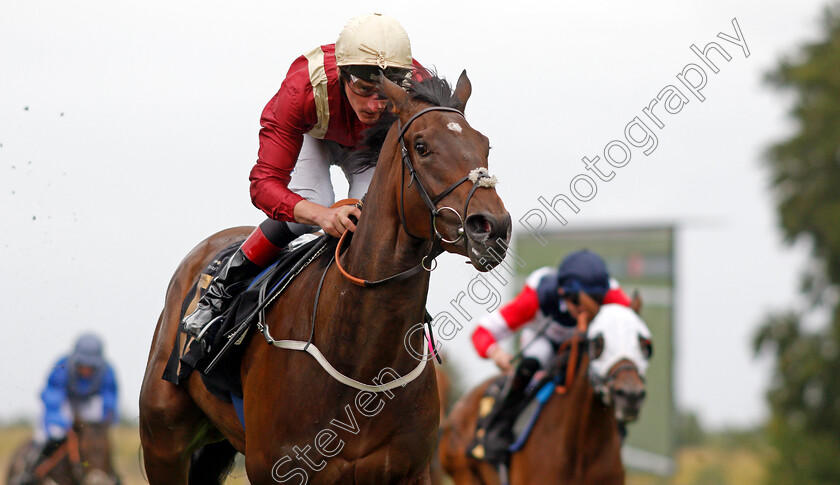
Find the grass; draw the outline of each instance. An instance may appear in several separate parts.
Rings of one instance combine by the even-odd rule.
[[[766,473],[763,463],[770,452],[752,440],[732,439],[730,434],[722,438],[707,440],[705,445],[685,447],[676,452],[677,471],[674,476],[665,478],[642,474],[628,474],[627,485],[758,485],[763,483]],[[114,453],[114,466],[121,475],[124,485],[142,485],[147,483],[141,470],[140,440],[137,428],[129,425],[113,427],[111,436]],[[13,451],[31,435],[31,429],[25,426],[0,427],[0,468],[4,477],[8,466],[8,461]],[[248,483],[240,455],[236,468],[226,483],[233,485],[244,485]]]
[[[111,441],[113,449],[113,463],[122,480],[123,485],[146,485],[147,481],[141,467],[141,461],[140,440],[138,430],[135,426],[126,425],[112,427],[111,434]],[[31,437],[31,428],[27,426],[0,427],[0,476],[5,477],[12,453],[23,443]],[[245,476],[244,467],[240,459],[231,476],[226,483],[233,485],[243,485],[249,483]]]
[[[759,485],[765,482],[765,470],[763,462],[764,456],[751,449],[741,449],[733,450],[707,445],[708,446],[688,447],[679,450],[676,455],[677,470],[674,476],[665,478],[642,474],[629,474],[627,481],[627,485]]]

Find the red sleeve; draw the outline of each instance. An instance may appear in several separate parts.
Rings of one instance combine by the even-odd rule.
[[[427,77],[428,77],[428,70],[419,63],[416,59],[412,59],[412,64],[414,70],[412,74],[412,79],[416,81],[421,81]]]
[[[488,358],[487,352],[490,346],[496,343],[496,340],[490,331],[481,326],[478,326],[472,335],[472,341],[477,352],[482,358]]]
[[[250,190],[252,203],[272,219],[290,221],[294,220],[294,206],[303,198],[288,189],[292,171],[297,161],[303,141],[303,135],[309,131],[317,120],[315,104],[308,72],[308,63],[304,56],[294,62],[280,89],[263,110],[259,135],[259,145],[258,159],[250,174]]]
[[[508,327],[511,331],[515,331],[526,323],[532,320],[539,309],[539,302],[537,293],[535,289],[529,286],[525,286],[518,296],[499,310]]]
[[[629,307],[631,305],[631,301],[624,291],[619,287],[611,288],[606,294],[604,298],[604,304],[618,304]]]

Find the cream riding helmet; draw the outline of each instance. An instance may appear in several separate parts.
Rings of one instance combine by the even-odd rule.
[[[387,77],[393,80],[404,80],[410,73],[413,66],[409,37],[399,22],[391,17],[376,13],[356,17],[350,20],[340,34],[335,44],[335,56],[337,65],[345,75],[370,82],[375,82],[378,78],[380,71],[384,71]]]

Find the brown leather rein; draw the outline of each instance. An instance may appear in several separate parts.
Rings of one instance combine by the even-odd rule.
[[[580,349],[583,347],[587,337],[587,332],[589,320],[582,317],[579,318],[574,332],[571,338],[562,343],[558,352],[568,349],[570,353],[566,370],[566,377],[563,385],[558,385],[555,390],[558,394],[564,394],[573,386],[579,360]]]

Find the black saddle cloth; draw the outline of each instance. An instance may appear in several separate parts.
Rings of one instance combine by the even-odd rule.
[[[231,402],[231,395],[242,397],[242,389],[239,366],[245,345],[254,333],[251,328],[256,324],[258,310],[262,303],[284,284],[291,268],[316,245],[325,243],[321,240],[330,236],[324,236],[307,242],[290,251],[284,251],[275,262],[252,280],[247,288],[233,299],[221,323],[216,322],[203,336],[211,342],[211,354],[204,355],[198,342],[179,325],[179,332],[162,378],[177,385],[185,382],[193,370],[198,370],[208,390],[223,400]],[[242,241],[237,241],[217,254],[209,265],[202,272],[182,303],[180,318],[192,311],[209,283],[240,245]],[[218,356],[218,363],[208,372],[206,368]],[[224,355],[217,355],[224,348]],[[225,345],[234,340],[231,345]]]

